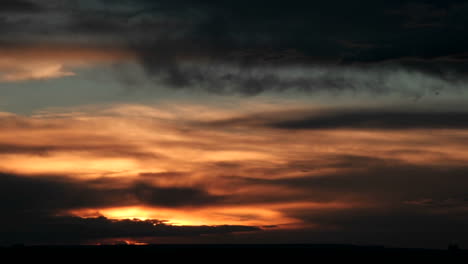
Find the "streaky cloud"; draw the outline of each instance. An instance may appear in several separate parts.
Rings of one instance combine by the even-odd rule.
[[[388,111],[373,111],[366,110],[362,111],[354,111],[319,114],[315,116],[306,117],[270,123],[271,127],[283,129],[338,129],[342,128],[359,129],[464,129],[468,128],[468,112],[410,112]]]

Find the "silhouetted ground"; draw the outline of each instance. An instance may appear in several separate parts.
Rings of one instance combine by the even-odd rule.
[[[36,253],[58,253],[65,252],[72,253],[78,257],[86,255],[86,253],[105,253],[111,256],[119,256],[122,254],[128,254],[131,256],[160,256],[167,253],[177,258],[181,257],[186,258],[200,257],[210,259],[215,259],[220,257],[219,261],[226,260],[238,260],[242,259],[246,256],[253,257],[266,257],[294,259],[295,257],[322,258],[371,257],[377,257],[377,260],[384,260],[388,257],[409,257],[419,259],[443,260],[454,257],[468,257],[468,250],[462,250],[453,247],[448,250],[421,249],[388,248],[377,246],[330,245],[289,244],[285,245],[227,245],[223,244],[209,245],[192,245],[184,244],[182,245],[146,245],[142,246],[126,245],[77,246],[25,246],[19,245],[0,248],[2,253],[8,252],[27,253],[28,256],[32,256]]]

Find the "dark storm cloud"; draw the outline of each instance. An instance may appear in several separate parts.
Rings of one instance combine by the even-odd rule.
[[[191,24],[175,24],[183,27],[175,35],[173,31],[162,34],[160,38],[156,37],[154,45],[148,42],[149,48],[136,47],[136,51],[141,54],[143,64],[151,75],[160,77],[160,81],[175,87],[195,87],[200,84],[210,90],[223,92],[230,84],[235,87],[231,91],[247,94],[255,94],[268,90],[297,88],[301,90],[313,91],[322,85],[322,90],[346,90],[363,84],[341,77],[341,73],[332,74],[326,78],[308,78],[304,77],[285,79],[272,70],[269,74],[258,74],[258,69],[268,65],[283,66],[297,63],[302,67],[313,65],[327,65],[342,62],[346,64],[353,63],[396,61],[409,57],[421,58],[429,61],[435,58],[463,53],[467,43],[465,35],[467,21],[459,16],[460,9],[464,9],[466,5],[458,1],[439,2],[435,1],[424,2],[412,1],[366,1],[358,5],[344,1],[330,1],[317,3],[308,1],[293,1],[287,4],[274,1],[244,1],[195,4],[189,1],[179,1],[177,5],[180,11],[174,11],[184,19],[193,18]],[[218,76],[209,69],[199,66],[192,68],[183,66],[187,56],[216,63],[228,62],[235,65],[229,72]],[[408,28],[408,23],[430,24],[435,18],[442,28]],[[425,68],[421,61],[420,65],[405,65],[414,69]],[[386,86],[377,82],[379,78],[375,75],[371,85]],[[293,51],[294,57],[284,55],[289,51]],[[413,8],[417,12],[410,12]],[[212,71],[219,70],[219,66]],[[386,87],[390,90],[395,87]]]
[[[425,90],[424,85],[413,84],[421,79],[419,73],[425,73],[429,83],[435,78],[446,86],[455,86],[466,81],[466,61],[455,63],[439,62],[439,58],[453,57],[466,53],[468,22],[464,13],[468,7],[467,1],[365,1],[358,4],[338,0],[315,2],[294,0],[286,4],[282,1],[176,1],[141,1],[131,1],[65,2],[59,5],[43,4],[44,16],[21,17],[22,24],[8,20],[9,27],[3,27],[2,41],[14,42],[16,32],[30,33],[27,38],[33,45],[35,32],[46,32],[57,39],[69,39],[70,34],[78,34],[89,39],[85,45],[117,45],[126,47],[134,52],[150,78],[158,84],[179,88],[202,89],[218,93],[236,93],[254,95],[266,91],[280,91],[291,89],[308,92],[325,91],[335,92],[352,91],[390,92],[401,89],[398,83],[388,83],[381,77],[404,71],[409,73],[408,80],[418,89]],[[347,75],[337,65],[363,76],[358,80]],[[292,66],[310,71],[297,74],[290,70]],[[328,74],[319,76],[309,73],[317,69]],[[62,17],[45,16],[54,12]],[[48,23],[33,23],[45,18]],[[16,41],[26,41],[24,35]]]

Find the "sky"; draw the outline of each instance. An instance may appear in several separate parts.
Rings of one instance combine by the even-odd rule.
[[[0,245],[88,244],[243,243],[328,243],[406,247],[446,248],[452,242],[468,248],[468,15],[468,0],[456,0],[270,1],[120,0],[2,0],[0,6]]]

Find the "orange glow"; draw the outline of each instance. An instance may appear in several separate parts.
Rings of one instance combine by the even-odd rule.
[[[263,226],[267,225],[290,226],[301,226],[299,220],[284,215],[280,210],[289,209],[302,209],[313,210],[353,208],[370,206],[364,204],[337,202],[322,203],[310,202],[298,202],[294,203],[253,204],[246,206],[238,206],[232,205],[195,208],[191,207],[177,208],[150,207],[140,206],[111,208],[93,209],[88,209],[74,210],[67,213],[81,217],[93,217],[104,216],[110,219],[132,219],[147,220],[151,219],[168,220],[167,224],[176,225],[242,225]]]
[[[138,241],[133,239],[128,238],[122,239],[117,238],[114,238],[110,239],[102,239],[102,241],[100,242],[85,243],[83,244],[100,246],[105,245],[125,245],[138,246],[142,246],[149,245],[149,243],[143,242]]]
[[[124,50],[114,49],[83,48],[79,47],[48,47],[41,46],[37,47],[3,47],[0,51],[0,82],[11,82],[31,80],[60,78],[75,75],[75,73],[69,69],[86,66],[98,63],[105,63],[114,61],[131,60],[134,56],[130,53]]]
[[[116,158],[95,158],[97,159],[84,158],[77,153],[75,154],[70,153],[64,154],[57,153],[56,155],[39,157],[27,155],[6,155],[3,159],[5,163],[1,164],[0,168],[5,171],[9,171],[17,173],[32,174],[48,173],[51,174],[74,174],[79,171],[79,175],[83,178],[93,178],[100,177],[103,175],[118,177],[119,176],[127,176],[128,171],[137,168],[134,161],[130,159]],[[30,165],[20,170],[17,169],[25,162]]]
[[[358,197],[334,197],[332,201],[313,201],[300,198],[307,191],[285,184],[280,186],[270,184],[276,180],[283,180],[305,177],[325,177],[343,172],[362,171],[381,162],[399,162],[403,164],[425,165],[429,162],[434,165],[466,164],[468,157],[464,143],[468,138],[468,132],[463,130],[431,130],[429,134],[421,130],[389,131],[337,130],[331,131],[287,131],[265,127],[255,129],[238,127],[234,129],[223,126],[203,126],[190,109],[213,113],[205,115],[207,120],[236,116],[237,111],[224,109],[217,115],[218,109],[198,106],[155,107],[132,105],[117,105],[104,109],[88,108],[43,112],[27,117],[4,113],[0,114],[2,133],[0,133],[1,159],[0,170],[35,177],[55,175],[66,176],[81,181],[110,178],[121,179],[121,185],[140,182],[160,188],[194,188],[210,195],[222,197],[221,202],[172,207],[159,205],[157,199],[152,207],[134,197],[135,203],[128,207],[88,208],[64,212],[83,217],[99,215],[114,219],[152,219],[167,220],[174,225],[267,225],[300,226],[300,221],[285,212],[297,210],[341,210],[349,208],[376,206]],[[351,159],[365,155],[373,158],[355,161]],[[289,197],[299,197],[295,201]]]
[[[243,207],[209,208],[183,208],[179,209],[151,207],[138,207],[109,208],[99,209],[97,215],[95,210],[93,215],[91,210],[83,210],[71,211],[70,214],[82,217],[94,217],[101,215],[111,219],[134,219],[145,220],[152,219],[167,220],[169,225],[187,225],[191,226],[202,225],[251,225],[258,226],[276,224],[284,224],[298,222],[294,219],[285,217],[279,212],[269,209]]]

